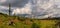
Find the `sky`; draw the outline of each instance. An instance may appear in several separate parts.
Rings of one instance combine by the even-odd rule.
[[[8,13],[9,8],[8,4],[9,5],[10,2],[11,6],[11,10],[12,12],[11,13],[12,15],[17,14],[15,15],[20,14],[30,14],[25,16],[28,17],[34,17],[41,18],[54,17],[60,17],[60,0],[0,0],[0,12],[3,13],[8,14],[9,12]]]

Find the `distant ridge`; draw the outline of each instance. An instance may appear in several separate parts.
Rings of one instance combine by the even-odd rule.
[[[41,19],[37,18],[32,18],[34,19],[45,20],[60,20],[60,17],[54,17],[52,18],[45,18]],[[7,16],[5,17],[9,16],[9,15],[1,13],[0,14],[0,15]],[[18,15],[17,17],[19,17]],[[22,17],[24,17],[23,15]],[[13,15],[13,17],[14,17],[14,16]],[[28,18],[29,18],[29,17],[28,16]]]

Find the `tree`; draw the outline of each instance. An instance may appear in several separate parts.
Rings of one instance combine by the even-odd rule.
[[[11,10],[11,4],[9,2],[9,16],[11,11],[10,8]]]

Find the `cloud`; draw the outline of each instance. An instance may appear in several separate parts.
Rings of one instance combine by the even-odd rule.
[[[57,2],[53,0],[49,0],[48,2],[46,2],[47,0],[44,1],[44,0],[42,2],[40,2],[41,0],[40,1],[33,1],[37,3],[32,4],[33,15],[35,15],[36,16],[37,15],[37,18],[38,16],[40,17],[40,16],[42,17],[48,17],[49,14],[52,18],[54,15],[60,15],[59,13],[60,13],[60,10],[59,9],[60,9],[59,6],[60,6],[60,4],[59,4],[60,2],[58,2],[59,0]],[[45,14],[43,15],[43,14]],[[59,10],[59,11],[58,10]],[[58,13],[59,12],[59,13]],[[50,14],[51,14],[51,15]],[[40,16],[39,15],[40,15]],[[42,15],[42,16],[41,15]],[[56,17],[56,16],[55,17]]]
[[[0,4],[3,6],[8,6],[9,2],[10,3],[12,7],[17,7],[21,8],[25,6],[25,4],[26,4],[30,1],[28,0],[8,0]]]
[[[0,0],[0,3],[6,2],[6,0]]]
[[[8,11],[8,7],[2,6],[0,6],[0,13],[8,14],[9,12]]]
[[[60,14],[60,0],[0,0],[1,1],[0,4],[0,11],[6,13],[4,12],[8,11],[8,6],[10,1],[12,7],[10,8],[14,8],[10,10],[12,10],[12,14],[15,14],[13,13],[18,14],[32,14],[29,16],[34,17],[32,15],[36,16],[37,17],[43,17],[41,18],[45,17],[43,18],[48,17],[49,14],[51,17],[55,16],[53,17],[58,17]]]
[[[12,14],[31,14],[31,9],[26,9],[22,8],[22,9],[17,8],[16,10],[13,10]]]
[[[30,3],[26,4],[23,8],[17,8],[14,10],[13,10],[12,14],[31,14],[32,11],[30,7]]]
[[[13,11],[12,13],[16,11],[17,14],[19,14],[19,12],[18,11],[21,11],[20,14],[21,14],[21,12],[23,13],[26,13],[27,14],[27,13],[31,13],[29,11],[31,11],[31,9],[29,8],[30,5],[27,5],[30,4],[28,3],[29,2],[29,0],[6,0],[5,2],[4,0],[1,0],[0,6],[2,7],[2,10],[3,8],[7,9],[8,8],[9,9],[8,5],[9,5],[9,2],[11,4],[11,8],[13,8],[13,10],[11,9]],[[17,10],[16,8],[18,8]],[[4,7],[1,6],[4,6]],[[2,1],[3,1],[3,2]],[[28,4],[27,4],[28,3]],[[22,11],[23,11],[23,12]]]

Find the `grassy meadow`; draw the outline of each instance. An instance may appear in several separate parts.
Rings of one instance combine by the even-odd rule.
[[[5,14],[0,13],[0,28],[56,28],[58,27],[54,24],[56,24],[60,21],[58,20],[44,20],[34,19],[23,17],[13,16],[9,16]],[[14,23],[10,24],[11,20],[13,22]]]

